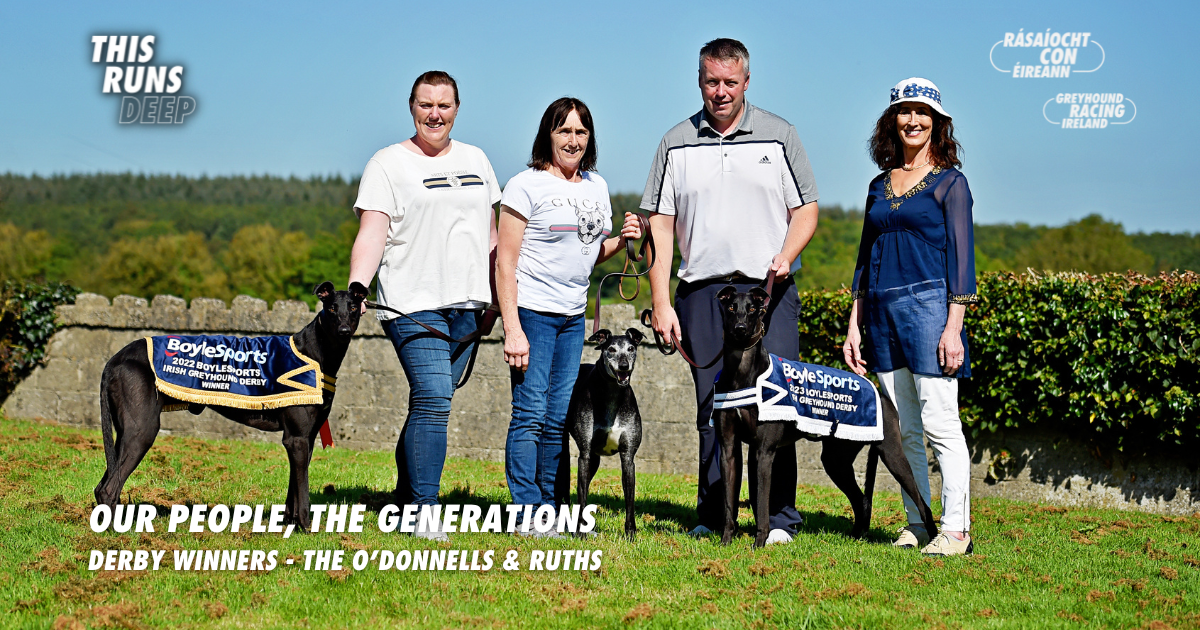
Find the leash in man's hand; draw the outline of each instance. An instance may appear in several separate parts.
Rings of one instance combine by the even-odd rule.
[[[601,325],[602,286],[611,277],[636,279],[635,290],[632,296],[626,296],[623,291],[623,285],[618,284],[618,294],[626,301],[632,301],[640,294],[640,278],[648,274],[658,259],[656,247],[650,225],[646,215],[634,214],[638,218],[643,237],[640,249],[630,240],[626,240],[626,261],[622,271],[608,274],[601,279],[597,286],[593,316],[593,334],[599,330]],[[640,323],[653,332],[657,348],[666,357],[678,352],[687,363],[698,369],[706,369],[716,364],[722,356],[720,352],[705,365],[698,364],[683,350],[681,339],[672,331],[670,340],[665,339],[652,325],[652,309],[644,309],[640,316]],[[767,304],[772,292],[776,274],[775,270],[770,269],[762,284],[768,294]],[[635,262],[641,262],[645,257],[649,250],[650,263],[643,272],[628,273],[631,264],[636,271]]]
[[[649,309],[644,309],[641,314],[641,324],[652,329],[659,351],[663,354],[668,356],[678,352],[685,361],[695,368],[703,370],[712,367],[721,359],[723,353],[719,352],[712,360],[703,365],[698,364],[683,350],[682,343],[678,336],[672,331],[670,340],[665,340],[651,324],[653,311]],[[768,294],[763,307],[766,308],[770,301],[776,274],[775,270],[769,269],[766,277],[760,284]]]

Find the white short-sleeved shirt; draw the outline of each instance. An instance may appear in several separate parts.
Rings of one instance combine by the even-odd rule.
[[[612,232],[611,206],[606,181],[594,172],[583,172],[581,182],[568,182],[545,171],[530,169],[513,176],[505,186],[501,203],[527,219],[516,269],[518,306],[532,310],[567,315],[581,314],[586,310],[589,279],[604,241]]]
[[[501,194],[490,162],[478,147],[452,140],[449,153],[438,157],[419,155],[397,143],[378,151],[365,167],[354,207],[356,211],[378,211],[387,214],[391,220],[384,252],[378,272],[378,298],[380,303],[406,313],[450,307],[482,308],[491,301],[489,254],[490,226],[494,219],[492,205],[500,200]],[[396,316],[381,310],[376,315],[382,320]]]

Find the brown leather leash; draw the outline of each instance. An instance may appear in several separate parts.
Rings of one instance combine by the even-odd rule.
[[[366,300],[365,305],[369,309],[381,310],[393,313],[410,321],[422,327],[434,337],[449,343],[461,344],[474,342],[489,334],[493,328],[499,312],[493,309],[485,310],[476,330],[460,338],[456,339],[396,309]],[[472,374],[477,355],[479,345],[477,342],[473,347],[468,364],[454,389],[460,389],[466,384]]]
[[[621,272],[616,272],[605,275],[597,285],[593,314],[593,335],[599,330],[601,325],[601,314],[602,288],[605,281],[612,277],[636,279],[635,290],[633,296],[626,296],[623,291],[623,284],[618,284],[619,296],[626,301],[633,301],[640,293],[640,278],[648,274],[658,260],[656,247],[647,217],[636,213],[643,236],[640,252],[633,241],[626,240],[626,261]],[[670,342],[665,341],[650,323],[651,309],[646,309],[641,313],[640,324],[652,330],[659,351],[664,355],[669,356],[678,352],[684,360],[695,367],[702,369],[713,366],[721,357],[720,352],[708,365],[700,366],[691,359],[683,350],[680,340],[673,335]],[[650,263],[645,270],[639,273],[628,273],[628,269],[633,263],[643,261],[648,249],[651,258]]]
[[[681,339],[672,332],[670,340],[665,340],[651,324],[652,309],[646,309],[641,312],[640,320],[643,326],[649,327],[653,332],[658,349],[664,355],[669,356],[678,352],[683,359],[693,367],[701,370],[709,368],[716,364],[721,358],[723,353],[719,352],[711,361],[704,365],[699,364],[688,356],[682,347]],[[768,296],[762,307],[766,308],[770,301],[770,296],[772,292],[776,274],[768,269],[767,276],[760,285],[764,287]]]
[[[636,214],[643,236],[640,251],[634,241],[626,239],[626,260],[621,272],[608,273],[597,284],[593,315],[593,324],[592,335],[600,329],[601,315],[602,287],[609,278],[616,277],[621,279],[618,284],[618,292],[621,298],[626,301],[633,301],[640,293],[640,278],[648,274],[657,260],[657,254],[648,219],[645,215]],[[626,278],[635,278],[635,290],[632,296],[625,296],[622,281]],[[644,271],[636,273],[636,262],[641,262],[646,256],[648,250],[650,257],[650,263]],[[629,266],[633,266],[635,273],[629,273]]]

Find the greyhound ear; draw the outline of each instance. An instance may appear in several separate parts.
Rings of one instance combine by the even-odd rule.
[[[636,345],[640,344],[646,337],[638,330],[634,328],[630,328],[626,330],[626,334],[633,342]]]
[[[350,293],[360,300],[366,298],[368,294],[368,289],[359,282],[355,281],[350,284],[349,289]]]
[[[736,287],[731,285],[722,289],[717,295],[717,300],[724,305],[734,297],[738,292]]]
[[[601,329],[588,338],[588,341],[595,342],[599,347],[603,348],[611,338],[612,334],[608,329]]]
[[[759,287],[755,287],[748,291],[756,307],[761,307],[770,300],[770,295],[763,289]]]
[[[323,300],[327,299],[335,290],[333,283],[329,281],[325,281],[314,288],[313,293]]]

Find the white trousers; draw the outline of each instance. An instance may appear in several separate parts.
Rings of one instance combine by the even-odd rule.
[[[928,439],[937,459],[942,476],[942,514],[941,528],[950,531],[970,531],[969,483],[970,479],[970,456],[962,429],[957,399],[958,383],[956,378],[915,375],[905,368],[889,372],[879,372],[877,376],[885,394],[895,403],[899,413],[899,421],[904,452],[913,472],[919,491],[927,504],[931,504],[929,468],[924,439]],[[913,499],[902,492],[908,523],[922,526],[923,521]]]

